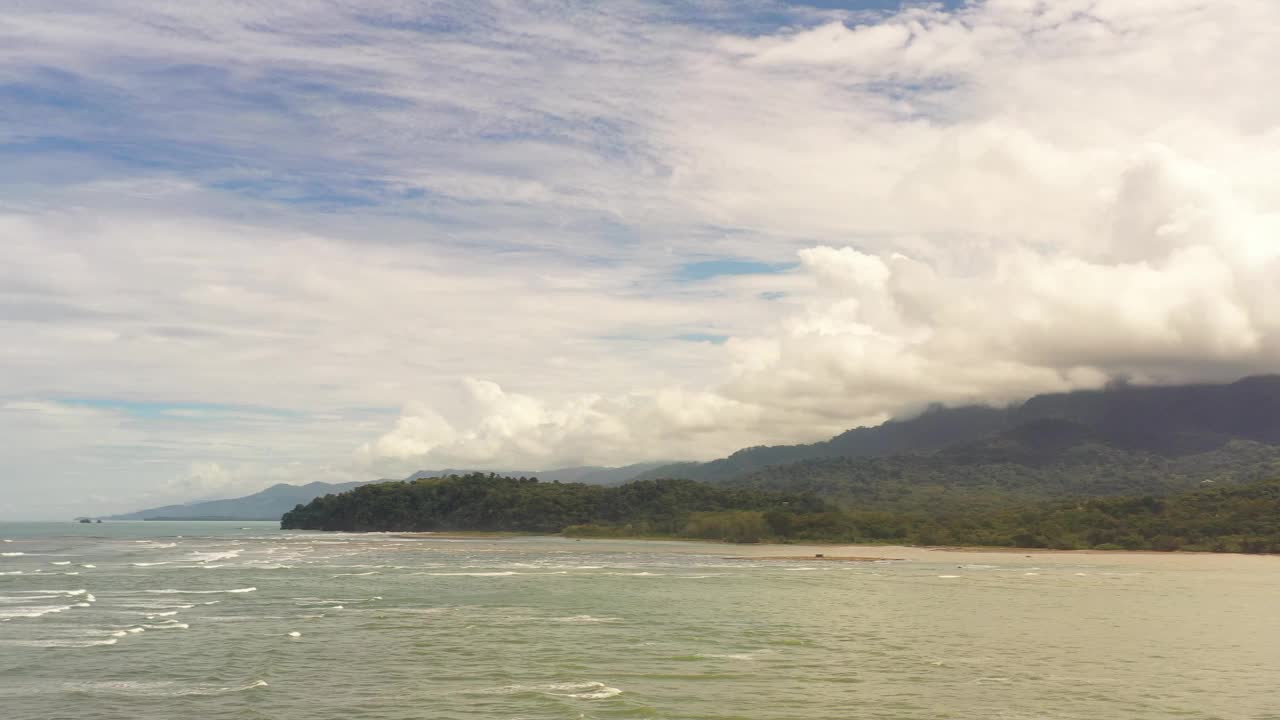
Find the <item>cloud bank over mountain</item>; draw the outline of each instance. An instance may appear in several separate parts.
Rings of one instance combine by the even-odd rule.
[[[121,1],[50,9],[21,3],[0,22],[0,180],[7,189],[0,210],[0,431],[19,440],[0,452],[12,485],[41,477],[43,486],[11,495],[0,515],[63,511],[67,493],[157,503],[200,489],[247,491],[284,479],[358,480],[428,466],[546,467],[718,456],[748,444],[808,441],[941,402],[1009,402],[1039,392],[1099,386],[1118,376],[1141,382],[1227,379],[1280,367],[1280,101],[1271,90],[1280,8],[1268,1],[995,1],[839,12],[797,4],[751,3],[732,8],[641,3],[287,3],[258,8],[216,3],[165,10]]]

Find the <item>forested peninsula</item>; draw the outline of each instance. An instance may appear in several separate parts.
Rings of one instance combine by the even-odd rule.
[[[613,487],[478,474],[372,484],[316,499],[283,515],[283,529],[362,531],[509,531],[562,534],[579,537],[665,537],[745,542],[792,542],[994,546],[1065,549],[1186,550],[1280,554],[1280,479],[1225,487],[1211,486],[1163,497],[1140,496],[1011,503],[985,510],[939,502],[904,510],[872,510],[838,505],[816,495],[721,487],[689,480],[663,479],[637,481]]]

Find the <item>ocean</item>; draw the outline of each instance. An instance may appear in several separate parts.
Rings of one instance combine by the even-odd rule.
[[[1280,719],[1280,558],[1212,555],[955,552],[907,548],[818,548],[544,538],[429,538],[279,531],[273,523],[141,522],[94,524],[0,524],[0,719],[187,719],[339,720],[620,718],[793,720],[819,718],[955,719]],[[879,563],[767,558],[818,554],[893,557]]]

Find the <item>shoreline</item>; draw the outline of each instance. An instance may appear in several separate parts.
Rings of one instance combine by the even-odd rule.
[[[882,556],[874,553],[881,550],[893,551],[894,555],[917,555],[916,560],[925,559],[925,554],[993,555],[1035,557],[1117,557],[1134,556],[1157,557],[1259,557],[1280,558],[1280,553],[1240,553],[1182,550],[1169,551],[1139,550],[1024,548],[1001,546],[968,546],[952,545],[926,546],[914,545],[827,543],[732,543],[710,539],[657,536],[609,537],[574,537],[561,534],[505,531],[382,532],[399,539],[464,541],[475,540],[548,539],[599,543],[622,542],[653,542],[732,547],[738,554],[724,559],[744,560],[834,561],[857,562],[905,561],[913,558]],[[801,549],[813,549],[814,553],[798,554]],[[827,554],[833,550],[837,552],[843,550],[852,554]]]

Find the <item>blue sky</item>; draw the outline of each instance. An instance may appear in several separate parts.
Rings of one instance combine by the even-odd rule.
[[[274,483],[398,476],[426,466],[532,468],[721,456],[745,445],[808,442],[940,402],[1009,402],[1040,391],[1099,386],[1116,373],[1147,381],[1222,379],[1275,367],[1278,351],[1275,168],[1280,111],[1271,89],[1279,8],[1263,0],[1209,6],[1193,0],[1100,0],[940,2],[418,2],[345,0],[323,3],[142,5],[112,0],[56,8],[27,3],[0,10],[0,426],[10,440],[0,454],[0,518],[68,516],[251,491]]]

